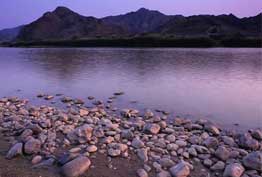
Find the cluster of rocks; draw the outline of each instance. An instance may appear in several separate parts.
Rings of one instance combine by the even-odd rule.
[[[20,155],[25,155],[30,156],[32,160],[33,168],[40,168],[55,165],[61,168],[61,172],[64,176],[71,177],[75,177],[87,172],[91,165],[89,157],[96,153],[102,153],[107,155],[110,163],[110,158],[116,157],[129,158],[134,152],[144,165],[137,172],[138,177],[147,177],[152,170],[157,177],[185,177],[190,176],[191,172],[195,170],[194,163],[202,163],[213,174],[217,176],[230,177],[257,177],[261,176],[262,170],[262,131],[257,129],[242,133],[231,131],[222,130],[212,123],[202,119],[194,121],[177,117],[168,116],[165,112],[153,112],[149,110],[142,112],[131,109],[126,109],[119,112],[111,106],[112,100],[111,98],[107,105],[100,101],[94,101],[94,107],[84,107],[84,101],[67,97],[62,98],[61,101],[67,104],[67,109],[61,109],[56,107],[46,106],[41,106],[37,107],[29,105],[27,100],[19,99],[15,97],[0,99],[0,130],[13,144],[6,156],[8,160]],[[37,95],[49,100],[54,98],[51,96]],[[107,167],[112,168],[111,164]],[[123,93],[117,93],[116,96]]]

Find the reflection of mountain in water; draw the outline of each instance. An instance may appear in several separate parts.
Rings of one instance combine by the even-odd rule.
[[[236,79],[240,77],[247,77],[257,79],[258,75],[261,71],[262,62],[258,57],[250,58],[249,53],[241,52],[241,48],[238,52],[227,51],[222,49],[208,50],[195,49],[191,50],[179,49],[181,50],[163,49],[154,49],[152,50],[146,49],[66,49],[32,49],[24,51],[23,56],[30,60],[29,65],[34,64],[32,68],[37,67],[36,71],[41,72],[48,77],[53,77],[60,80],[69,81],[73,79],[83,79],[97,76],[106,78],[113,77],[123,77],[127,80],[132,81],[132,80],[144,83],[145,80],[149,80],[152,78],[159,78],[167,76],[172,77],[181,77],[190,76],[201,79],[216,79],[220,78],[225,79]]]

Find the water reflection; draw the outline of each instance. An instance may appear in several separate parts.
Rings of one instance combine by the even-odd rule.
[[[262,64],[261,53],[259,49],[147,49],[133,49],[101,48],[85,49],[81,48],[33,49],[0,49],[0,65],[3,69],[0,72],[0,81],[7,83],[5,88],[0,88],[0,95],[4,96],[8,94],[12,91],[20,88],[24,90],[23,94],[26,96],[32,96],[41,90],[52,93],[59,92],[78,97],[84,97],[91,95],[104,99],[117,90],[122,90],[127,93],[123,98],[123,102],[130,100],[138,100],[141,107],[160,108],[179,114],[190,114],[194,117],[199,117],[206,116],[217,121],[221,121],[225,124],[231,124],[237,122],[249,127],[256,126],[261,123],[261,118]]]

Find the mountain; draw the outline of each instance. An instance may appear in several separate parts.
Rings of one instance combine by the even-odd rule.
[[[29,24],[24,26],[17,37],[18,40],[25,41],[49,40],[66,39],[71,39],[97,37],[104,36],[102,37],[107,37],[115,35],[120,36],[125,32],[118,26],[105,24],[102,20],[92,17],[86,17],[78,14],[65,7],[58,7],[52,12],[47,12],[41,17],[37,20]]]
[[[147,33],[151,32],[157,28],[158,27],[164,24],[172,18],[172,16],[168,16],[163,14],[158,11],[154,11],[143,8],[142,8],[135,12],[131,12],[123,15],[113,16],[106,17],[102,19],[105,23],[117,25],[128,31],[132,34],[143,33]]]
[[[0,41],[10,41],[15,40],[18,35],[19,34],[21,30],[24,26],[22,26],[24,25],[13,28],[6,29],[0,30]]]
[[[217,36],[230,36],[237,35],[253,37],[260,36],[261,34],[261,19],[262,21],[261,15],[256,16],[248,18],[240,19],[235,16],[231,14],[229,15],[221,15],[217,16],[211,15],[202,15],[186,17],[174,17],[168,22],[158,28],[155,32],[162,34],[172,34],[178,36]]]
[[[104,17],[100,19],[93,17],[89,17],[83,16],[65,7],[57,7],[54,11],[45,13],[42,17],[31,23],[26,25],[11,29],[7,29],[0,31],[0,41],[39,41],[62,40],[81,39],[114,38],[124,38],[134,36],[150,36],[152,35],[160,37],[191,37],[195,38],[200,37],[211,37],[215,39],[221,39],[227,37],[246,37],[261,38],[262,20],[262,13],[252,17],[239,18],[231,14],[227,15],[220,15],[216,16],[212,15],[198,15],[186,17],[179,15],[166,15],[158,11],[150,10],[143,8],[136,11],[121,15]]]

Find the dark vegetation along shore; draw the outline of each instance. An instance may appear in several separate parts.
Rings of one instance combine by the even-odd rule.
[[[258,48],[262,47],[262,39],[248,38],[228,38],[217,40],[210,38],[167,38],[145,37],[139,37],[135,38],[130,38],[108,39],[91,39],[69,40],[58,40],[42,41],[20,42],[9,43],[9,42],[2,43],[2,46],[11,47],[42,47],[40,46],[49,47],[245,47]]]
[[[180,47],[262,47],[262,13],[252,17],[238,18],[232,14],[226,15],[196,15],[187,17],[180,15],[166,15],[158,11],[150,10],[142,8],[134,12],[127,13],[122,15],[110,16],[102,18],[89,17],[83,16],[65,7],[57,7],[54,11],[45,13],[38,19],[28,24],[19,26],[15,28],[0,30],[0,40],[3,46],[23,47],[24,46],[55,46],[88,47]]]
[[[52,102],[59,100],[65,105],[60,107],[52,106],[43,106],[30,105],[28,100],[13,97],[0,99],[0,124],[1,138],[0,143],[6,145],[1,145],[0,164],[0,177],[10,176],[14,177],[49,176],[58,176],[75,177],[79,176],[130,177],[136,176],[141,177],[155,176],[160,177],[211,177],[215,176],[232,177],[259,177],[262,173],[262,129],[254,129],[247,132],[236,132],[232,130],[224,130],[212,122],[202,119],[195,121],[173,116],[164,111],[158,110],[153,111],[149,110],[143,111],[132,109],[119,110],[111,104],[124,93],[119,92],[115,94],[105,102],[97,100],[93,97],[87,97],[94,105],[89,107],[85,106],[86,100],[65,97],[59,94],[55,96],[39,94],[37,98]],[[24,166],[12,164],[17,161],[25,163]],[[6,139],[11,146],[7,149],[6,143]],[[24,171],[20,169],[28,169]]]

